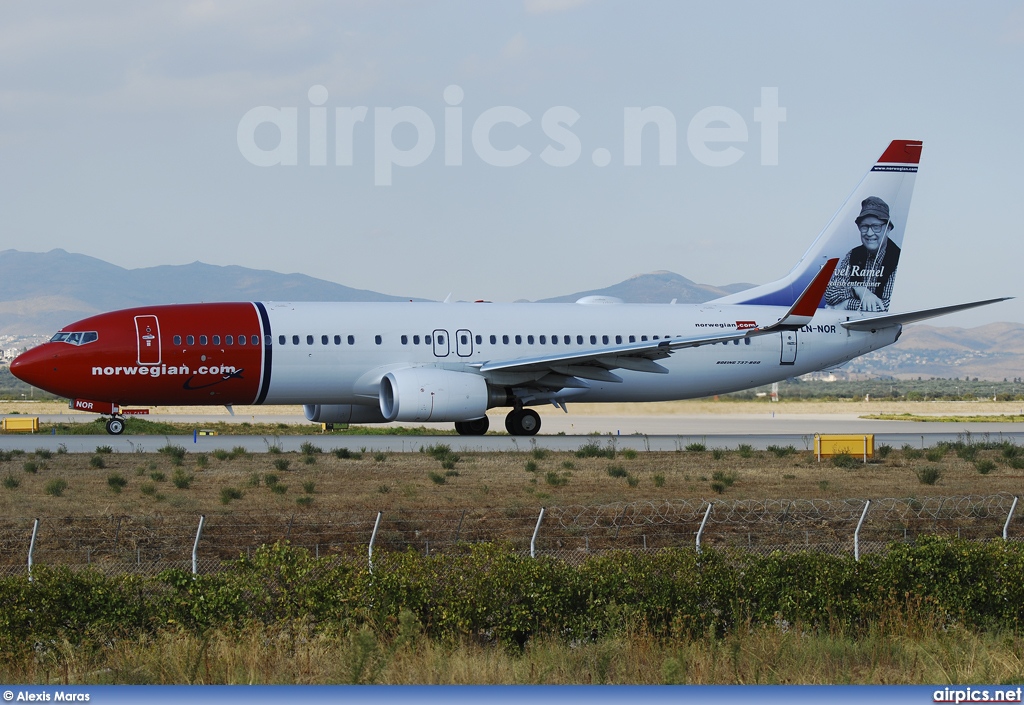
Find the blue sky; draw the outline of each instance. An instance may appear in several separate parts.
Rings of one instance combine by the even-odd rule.
[[[383,2],[3,3],[0,11],[0,248],[43,251],[59,247],[130,267],[202,262],[296,272],[392,294],[431,298],[535,299],[610,285],[637,273],[667,269],[703,283],[765,282],[785,275],[891,139],[922,139],[925,144],[892,308],[899,310],[1020,294],[1020,197],[1024,159],[1024,6],[1020,3],[708,3],[521,0],[514,2]],[[240,147],[242,117],[261,106],[295,109],[296,164],[257,167]],[[661,164],[655,126],[645,129],[638,165],[627,165],[625,111],[655,106],[675,120],[674,163]],[[733,164],[712,167],[689,147],[691,122],[708,115],[734,120],[732,140],[712,148],[740,150]],[[777,125],[777,164],[764,164],[765,136],[755,117],[764,89],[775,89],[786,120]],[[1024,300],[941,319],[941,323],[968,326],[1000,320],[1024,322]],[[367,108],[351,132],[351,165],[337,163],[337,109]],[[472,132],[488,115],[523,123],[495,122],[486,137],[500,159],[522,162],[504,167],[476,148]],[[260,151],[276,154],[277,128],[265,122],[249,135]],[[311,95],[322,104],[327,139],[321,150],[310,127]],[[385,121],[413,113],[434,127],[433,145],[411,124]],[[380,165],[403,159],[417,164],[391,167],[391,185],[377,184]],[[455,143],[462,144],[461,165],[446,165]],[[310,164],[310,143],[325,156],[325,165]],[[456,106],[445,101],[448,86],[462,89]],[[544,114],[563,118],[562,126],[544,124]]]

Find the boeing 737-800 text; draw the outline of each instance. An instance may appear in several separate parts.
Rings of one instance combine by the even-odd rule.
[[[23,353],[11,365],[11,372],[26,382],[71,400],[71,407],[108,415],[107,430],[116,435],[125,429],[120,408],[126,405],[302,404],[309,421],[334,423],[453,422],[461,434],[484,434],[488,428],[487,409],[510,406],[505,425],[511,435],[532,435],[540,429],[540,417],[530,406],[550,403],[565,409],[568,402],[635,402],[686,399],[745,389],[837,365],[897,341],[903,324],[1003,300],[995,299],[907,313],[889,312],[922,143],[894,140],[789,274],[777,281],[701,305],[627,304],[599,297],[568,304],[419,303],[293,303],[271,302],[206,303],[144,307],[96,315],[64,327],[49,342]]]

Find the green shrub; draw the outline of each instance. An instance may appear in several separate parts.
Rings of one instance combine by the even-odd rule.
[[[155,483],[151,482],[145,482],[140,487],[140,491],[143,495],[150,496],[155,495],[157,490]]]
[[[691,452],[705,452],[707,449],[704,443],[693,442],[685,446],[685,450]]]
[[[68,483],[62,478],[56,478],[47,482],[44,487],[45,494],[56,497],[60,497],[68,487]]]
[[[39,468],[39,466],[36,462],[32,461],[25,461],[22,466],[25,473],[36,474]]]
[[[941,479],[942,473],[938,468],[932,467],[921,467],[916,472],[916,476],[921,484],[930,485],[934,485]]]
[[[384,452],[376,452],[373,456],[374,461],[378,463],[384,463],[387,459],[387,454]]]
[[[339,459],[360,459],[362,455],[361,453],[351,451],[347,448],[338,448],[333,451],[334,456]]]
[[[311,465],[316,463],[316,456],[314,455],[305,454],[301,456],[303,464]]]
[[[791,445],[784,446],[770,445],[767,447],[767,451],[779,458],[785,457],[796,453],[796,448]]]
[[[102,445],[96,447],[95,452],[99,454],[113,454],[113,448],[108,445]]]
[[[548,471],[545,476],[545,481],[548,485],[555,486],[563,486],[568,484],[569,478],[555,471]]]
[[[20,486],[20,480],[12,475],[8,474],[3,481],[3,486],[8,489],[15,489]]]
[[[213,457],[220,461],[224,461],[232,457],[230,453],[226,450],[222,449],[215,449],[212,453]]]
[[[630,460],[636,459],[638,455],[636,450],[630,449],[625,449],[621,451],[621,454],[625,459]]]
[[[739,455],[743,458],[749,458],[753,456],[753,447],[749,444],[739,444],[737,449]]]
[[[37,457],[41,459],[50,459],[53,454],[49,449],[39,448],[34,451],[34,453]]]
[[[525,464],[524,469],[528,472],[535,473],[538,469],[538,464],[533,460],[528,460]]]
[[[428,477],[434,484],[441,485],[447,483],[447,478],[442,474],[432,471],[428,471]]]
[[[834,467],[845,469],[853,469],[862,464],[862,459],[852,456],[848,451],[843,451],[832,456],[831,462]]]
[[[660,488],[664,486],[665,482],[665,476],[659,473],[653,474],[653,481],[656,488]]]
[[[300,452],[304,455],[309,455],[322,454],[322,448],[319,447],[308,441],[302,443],[300,447]]]
[[[606,470],[607,474],[611,477],[616,478],[622,478],[626,477],[628,473],[622,466],[616,465],[610,465]]]
[[[208,456],[205,454],[197,454],[195,457],[196,466],[200,468],[206,468],[208,465]]]
[[[892,447],[886,444],[879,444],[875,449],[875,457],[881,460],[885,460],[889,456],[892,451]]]
[[[277,484],[280,480],[279,476],[273,473],[268,473],[263,476],[263,482],[267,487],[271,487]],[[258,482],[257,480],[256,486],[258,486]]]
[[[531,451],[531,455],[533,459],[538,460],[542,460],[546,458],[550,455],[550,451],[544,448],[534,447]]]
[[[903,444],[902,449],[903,455],[905,459],[913,460],[920,459],[923,455],[923,451],[915,448],[909,444]]]
[[[237,488],[229,487],[223,487],[220,492],[220,502],[225,505],[229,504],[231,501],[241,499],[243,496],[243,492]]]
[[[158,449],[158,452],[167,456],[172,459],[172,461],[176,460],[180,462],[184,459],[187,451],[183,446],[168,443],[168,444]]]
[[[735,482],[738,476],[733,472],[728,472],[717,470],[712,473],[712,480],[721,483],[726,487],[731,487]]]
[[[187,472],[180,468],[178,468],[173,473],[171,481],[177,489],[189,489],[191,483],[194,478],[192,474]]]
[[[989,459],[980,459],[975,461],[974,465],[979,473],[985,475],[998,468],[995,462]]]
[[[106,467],[106,463],[104,457],[101,455],[95,455],[90,458],[89,463],[91,467],[101,469]]]
[[[166,475],[162,472],[158,471],[154,471],[149,474],[150,479],[156,482],[162,482],[166,480]]]
[[[273,460],[273,467],[281,472],[288,471],[290,465],[290,461],[285,458],[277,458]]]
[[[117,473],[113,473],[107,477],[107,485],[116,493],[120,493],[121,491],[128,483],[127,479],[123,476]]]
[[[639,478],[631,474],[627,474],[626,479],[627,485],[631,488],[636,488],[639,484]]]
[[[269,486],[272,493],[279,494],[285,494],[288,488],[287,485],[279,482]]]
[[[930,462],[940,462],[944,459],[946,452],[946,447],[939,445],[926,451],[925,458]]]
[[[314,496],[306,495],[296,498],[296,504],[300,506],[305,507],[310,506],[314,501]]]
[[[721,482],[712,482],[710,485],[711,489],[718,494],[723,494],[726,488],[725,484]]]
[[[308,494],[313,494],[315,491],[315,481],[304,481],[303,484],[303,491]]]
[[[580,447],[575,453],[575,457],[580,458],[603,458],[614,459],[616,452],[614,447],[610,445],[603,449],[597,442],[590,442]]]
[[[712,456],[714,460],[720,460],[725,457],[725,451],[717,448],[712,450]]]

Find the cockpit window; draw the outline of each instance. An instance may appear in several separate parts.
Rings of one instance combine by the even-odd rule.
[[[50,342],[65,342],[74,345],[84,345],[98,340],[98,333],[94,331],[87,332],[58,332],[52,337]]]

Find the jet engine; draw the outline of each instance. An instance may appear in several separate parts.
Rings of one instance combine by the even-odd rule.
[[[332,404],[328,405],[303,405],[304,414],[308,421],[318,423],[383,423],[387,421],[382,415],[378,408],[368,406],[339,404]]]
[[[488,407],[505,402],[505,392],[490,391],[484,378],[477,374],[453,371],[430,367],[417,367],[395,370],[384,375],[380,384],[380,410],[387,421],[441,422],[446,421],[464,421],[483,417]],[[492,394],[496,397],[492,404]]]

